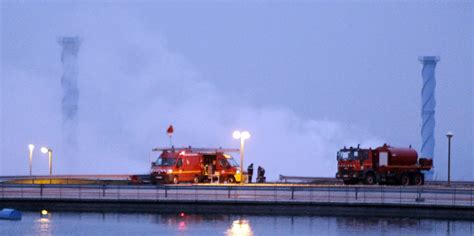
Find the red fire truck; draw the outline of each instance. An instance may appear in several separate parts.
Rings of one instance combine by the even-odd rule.
[[[192,183],[207,182],[217,180],[220,182],[226,182],[230,183],[239,182],[241,178],[239,165],[229,153],[240,151],[237,149],[208,148],[194,148],[188,147],[186,148],[156,148],[152,150],[155,152],[161,152],[156,161],[152,163],[150,176],[152,183],[172,183],[177,184],[180,182],[194,182]]]
[[[432,159],[422,158],[418,158],[417,152],[411,148],[397,148],[384,144],[383,146],[373,149],[364,149],[359,147],[355,148],[352,147],[348,148],[345,147],[337,153],[338,171],[335,177],[343,180],[344,184],[356,184],[360,182],[370,185],[378,183],[382,184],[391,183],[405,185],[424,185],[424,175],[421,171],[427,171],[431,169],[433,165]]]

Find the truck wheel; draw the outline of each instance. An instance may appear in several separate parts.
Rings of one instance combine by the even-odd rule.
[[[150,179],[151,184],[156,185],[158,185],[158,181],[156,179],[156,174],[151,174],[150,178],[151,180]]]
[[[179,182],[178,176],[174,176],[172,182],[173,180],[173,184],[178,184]]]
[[[227,180],[228,183],[235,183],[235,178],[233,176],[229,176]]]
[[[199,178],[196,174],[196,176],[194,176],[193,181],[195,184],[199,183]]]
[[[403,174],[400,179],[400,181],[401,185],[402,185],[406,186],[410,184],[410,178],[408,174]]]
[[[375,175],[371,173],[367,173],[365,179],[365,184],[369,185],[373,185],[376,184],[376,179]]]
[[[418,173],[416,173],[413,179],[413,184],[419,186],[424,184],[424,179],[422,174]]]

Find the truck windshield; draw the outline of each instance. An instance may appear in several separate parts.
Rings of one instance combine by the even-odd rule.
[[[174,158],[165,158],[159,157],[156,162],[156,165],[161,166],[174,166],[176,163],[176,159]]]
[[[239,167],[239,164],[231,157],[232,158],[228,158],[227,160],[230,165],[230,166],[235,167]]]
[[[232,156],[228,154],[224,154],[225,157],[231,167],[239,167],[239,165]]]
[[[359,152],[357,151],[339,151],[337,155],[337,159],[340,160],[351,160],[358,159],[359,155]]]

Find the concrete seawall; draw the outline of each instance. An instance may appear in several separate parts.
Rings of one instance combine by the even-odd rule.
[[[120,212],[133,213],[137,212],[154,213],[170,213],[177,214],[183,212],[190,214],[241,214],[252,215],[256,214],[269,215],[306,215],[329,216],[350,216],[373,217],[400,217],[463,220],[474,220],[474,209],[467,207],[445,207],[425,205],[419,206],[412,206],[392,204],[355,204],[333,203],[312,203],[290,202],[267,203],[261,202],[232,202],[234,203],[215,201],[177,201],[173,200],[157,201],[129,200],[108,200],[104,201],[86,200],[74,200],[33,199],[29,200],[0,200],[0,208],[10,207],[24,211],[35,211],[39,212],[44,209],[50,211],[73,212]]]
[[[11,207],[28,211],[38,211],[45,209],[52,211],[118,212],[142,212],[175,213],[181,212],[207,214],[255,214],[278,215],[318,215],[406,217],[474,220],[473,188],[443,187],[360,186],[260,185],[182,185],[160,186],[142,185],[138,186],[108,185],[14,185],[2,184],[0,188],[0,207]]]

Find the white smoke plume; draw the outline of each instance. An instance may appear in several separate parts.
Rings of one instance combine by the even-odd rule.
[[[252,162],[265,167],[270,180],[276,180],[279,174],[305,176],[334,176],[336,169],[336,151],[343,146],[374,146],[383,143],[379,139],[350,124],[344,124],[323,118],[313,119],[300,116],[287,107],[255,107],[245,98],[229,97],[226,91],[233,89],[228,87],[217,87],[199,74],[199,69],[192,66],[193,62],[185,59],[186,52],[175,52],[168,47],[164,33],[144,26],[138,22],[114,19],[99,19],[91,14],[73,23],[73,27],[59,27],[42,34],[42,38],[31,43],[45,44],[46,48],[56,50],[45,60],[33,60],[36,67],[14,67],[3,64],[1,93],[2,99],[2,150],[0,175],[19,175],[28,173],[27,144],[49,145],[54,151],[54,173],[59,174],[97,174],[148,173],[151,159],[150,149],[159,146],[168,146],[169,142],[165,132],[168,125],[175,126],[174,146],[215,147],[238,147],[239,142],[232,139],[232,131],[238,129],[251,131],[252,136],[246,143],[245,167]],[[79,102],[79,159],[74,161],[77,165],[71,166],[67,156],[62,155],[61,145],[60,76],[62,72],[59,59],[61,49],[56,43],[56,37],[79,35],[83,40],[79,54],[79,87],[81,96]],[[36,150],[34,160],[34,174],[47,174],[47,159]],[[328,101],[328,106],[338,106]],[[252,89],[252,83],[247,88]]]

